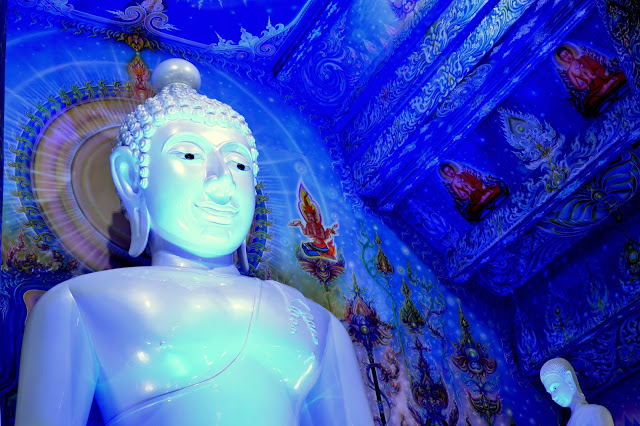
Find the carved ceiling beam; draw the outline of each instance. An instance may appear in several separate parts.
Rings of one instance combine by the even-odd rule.
[[[453,2],[449,6],[427,31],[418,45],[413,48],[394,70],[387,69],[385,74],[390,77],[375,94],[371,94],[365,106],[358,110],[356,114],[340,133],[341,145],[346,164],[350,164],[360,158],[362,152],[393,120],[394,114],[408,102],[425,82],[433,78],[434,73],[459,46],[464,41],[463,37],[475,23],[477,17],[481,17],[490,0],[458,0]]]
[[[410,135],[420,128],[428,117],[432,115],[451,93],[459,82],[467,75],[528,9],[535,2],[531,0],[501,0],[481,21],[473,30],[458,49],[447,56],[428,83],[421,87],[419,94],[411,98],[406,106],[396,114],[393,121],[367,148],[363,155],[352,164],[355,185],[362,197],[374,197],[382,180],[381,174],[388,170],[392,173],[398,170],[402,165],[394,160],[405,147]]]
[[[366,11],[366,17],[363,17],[362,2],[330,2],[322,13],[309,27],[307,34],[297,45],[278,73],[277,80],[290,86],[293,93],[285,96],[288,104],[295,106],[312,120],[326,136],[336,134],[336,123],[346,121],[371,95],[370,84],[378,85],[380,80],[387,77],[385,63],[403,57],[407,50],[413,47],[425,28],[438,17],[445,4],[435,0],[422,0],[414,3],[408,12],[389,3],[390,10],[375,19]],[[365,19],[372,32],[364,34],[358,30]]]
[[[374,142],[354,165],[354,179],[357,187],[368,181],[360,192],[362,196],[374,198],[377,208],[388,210],[402,197],[397,194],[404,194],[432,172],[431,168],[438,164],[444,150],[449,150],[460,144],[468,133],[508,95],[510,89],[514,87],[540,62],[562,35],[568,33],[587,13],[592,6],[583,1],[584,5],[560,3],[547,3],[530,11],[521,19],[527,23],[517,31],[511,31],[507,39],[498,46],[473,45],[479,40],[487,42],[498,38],[474,38],[473,33],[467,40],[467,49],[451,57],[455,64],[438,70],[439,79],[435,78],[422,87],[422,92],[430,96],[417,96],[412,103],[416,108],[410,106],[397,115],[396,121]],[[471,48],[477,55],[491,53],[490,57],[472,63],[474,67],[462,72],[470,61],[467,57]],[[456,97],[469,88],[475,102],[460,102]],[[502,32],[506,33],[517,18],[511,15],[509,20],[505,20]],[[459,73],[465,77],[454,86],[448,88],[445,80],[454,80]],[[494,87],[478,86],[478,80],[483,80]],[[531,43],[510,43],[526,37]],[[474,32],[481,33],[490,29],[479,26]],[[483,21],[488,26],[494,23],[486,17]],[[458,110],[452,114],[447,110],[453,106]],[[495,66],[503,60],[507,61],[503,67]],[[367,178],[376,173],[377,181]],[[438,97],[442,97],[441,103],[434,103]],[[487,94],[494,96],[485,101]]]
[[[393,79],[397,72],[397,67],[390,64],[397,64],[405,62],[407,58],[416,52],[416,46],[421,46],[430,34],[430,29],[440,20],[443,13],[448,6],[447,2],[435,0],[425,0],[416,2],[415,16],[405,21],[401,29],[391,42],[391,48],[382,52],[374,58],[370,73],[362,73],[354,84],[351,92],[347,94],[340,106],[333,111],[329,121],[325,124],[332,134],[344,129],[363,109],[368,108],[372,99],[379,95]]]
[[[419,187],[423,180],[434,173],[434,168],[447,157],[448,153],[460,146],[484,119],[496,109],[531,72],[535,70],[582,20],[589,15],[593,7],[592,2],[584,2],[580,5],[563,3],[548,4],[530,11],[522,20],[527,22],[517,30],[510,32],[455,88],[448,97],[417,131],[411,134],[404,148],[392,159],[395,163],[412,164],[416,167],[402,167],[385,177],[375,196],[377,209],[390,210],[414,188]]]

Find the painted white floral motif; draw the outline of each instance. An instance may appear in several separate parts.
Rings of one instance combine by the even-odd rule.
[[[533,170],[548,162],[552,162],[556,160],[565,141],[565,137],[561,134],[559,134],[547,123],[542,124],[536,117],[528,113],[515,112],[510,110],[502,109],[499,110],[502,121],[503,131],[507,142],[517,150],[513,153],[524,162],[527,169]]]
[[[101,27],[107,24],[123,27],[128,30],[135,29],[143,29],[159,38],[197,48],[212,51],[225,57],[237,60],[250,60],[258,58],[269,58],[275,55],[282,40],[274,41],[280,36],[299,23],[302,14],[297,15],[289,24],[285,25],[280,23],[273,25],[269,18],[264,30],[257,37],[241,27],[238,42],[227,40],[214,32],[217,37],[217,42],[203,43],[177,36],[174,32],[181,29],[169,23],[169,17],[163,4],[162,0],[144,0],[140,4],[128,7],[124,10],[106,10],[114,16],[114,20],[75,9],[72,5],[67,4],[68,0],[17,0],[21,6],[36,8],[55,15],[68,15],[90,21]]]
[[[168,18],[164,11],[164,7],[161,0],[145,0],[139,5],[127,7],[124,11],[118,11],[106,10],[110,13],[127,22],[127,26],[133,26],[144,25],[145,28],[152,32],[155,30],[177,30],[178,28],[168,23]]]
[[[68,0],[18,0],[18,4],[28,7],[35,7],[39,10],[42,10],[52,14],[59,15],[64,15],[69,13],[73,11],[74,9],[72,5],[68,5]]]

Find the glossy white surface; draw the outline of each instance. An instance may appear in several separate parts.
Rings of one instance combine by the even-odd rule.
[[[201,271],[170,267],[143,267],[106,271],[76,278],[55,287],[38,302],[29,319],[22,362],[17,425],[57,424],[72,425],[85,423],[94,390],[105,421],[110,425],[217,425],[370,424],[371,420],[351,342],[342,325],[322,307],[306,299],[296,290],[273,281],[264,281],[240,276],[233,266],[214,271]]]
[[[151,84],[154,91],[158,92],[164,87],[171,83],[178,82],[186,83],[195,90],[199,90],[201,83],[201,79],[200,74],[196,67],[189,62],[178,58],[173,58],[164,61],[157,66],[153,73],[151,80]]]

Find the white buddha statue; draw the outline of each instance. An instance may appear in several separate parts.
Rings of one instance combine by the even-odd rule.
[[[94,396],[107,426],[184,425],[373,425],[352,343],[342,324],[332,314],[294,289],[279,283],[240,275],[233,261],[234,250],[241,249],[253,219],[257,152],[253,136],[243,118],[227,105],[197,93],[201,77],[193,65],[178,59],[162,62],[151,80],[159,94],[138,107],[122,127],[110,158],[114,182],[131,224],[131,254],[137,256],[149,246],[153,266],[109,270],[77,277],[55,286],[40,299],[28,317],[22,349],[16,422],[18,426],[59,425],[85,425]]]
[[[540,371],[540,378],[545,388],[552,398],[554,402],[563,407],[567,407],[571,409],[571,416],[567,425],[570,426],[613,426],[614,424],[610,412],[603,406],[592,404],[588,404],[580,388],[578,380],[574,370],[570,363],[566,360],[562,358],[554,358],[546,362],[542,367]]]

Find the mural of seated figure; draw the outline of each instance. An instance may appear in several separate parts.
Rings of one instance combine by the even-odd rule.
[[[555,58],[558,71],[570,93],[573,103],[580,112],[587,116],[597,116],[621,95],[628,87],[626,78],[616,61],[610,60],[603,55],[583,47],[578,46],[572,43],[566,43],[556,49]]]
[[[471,222],[476,222],[481,220],[509,195],[509,189],[504,181],[489,175],[485,175],[466,165],[459,165],[452,162],[445,162],[440,165],[440,172],[443,183],[454,202],[456,208],[465,219]]]
[[[542,367],[540,371],[540,378],[545,388],[552,398],[554,402],[563,407],[567,407],[571,409],[571,416],[567,424],[569,426],[613,426],[614,424],[610,412],[603,406],[592,404],[588,404],[581,390],[577,377],[573,368],[569,362],[562,358],[554,358],[546,362]]]
[[[28,318],[21,357],[16,425],[21,426],[56,425],[85,425],[94,396],[107,426],[137,425],[372,425],[372,421],[352,343],[342,324],[326,310],[286,285],[240,275],[232,257],[242,247],[253,220],[258,154],[253,136],[243,118],[227,105],[197,93],[201,78],[196,68],[186,61],[173,59],[160,64],[151,80],[158,94],[136,109],[122,126],[110,158],[114,182],[131,225],[130,255],[137,256],[149,246],[152,266],[116,269],[79,276],[55,286],[36,303]]]

